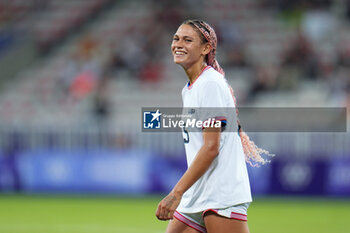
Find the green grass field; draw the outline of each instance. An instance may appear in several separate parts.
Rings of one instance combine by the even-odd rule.
[[[73,197],[0,195],[0,233],[7,233],[159,233],[164,232],[167,223],[158,221],[154,214],[157,204],[161,197],[130,198],[114,197],[103,198],[89,197]],[[350,229],[350,199],[337,200],[313,198],[294,199],[286,198],[257,198],[248,210],[248,221],[251,233],[349,233]]]

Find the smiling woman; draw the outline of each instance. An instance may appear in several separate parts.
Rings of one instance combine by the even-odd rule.
[[[185,108],[217,108],[218,112],[206,114],[207,118],[221,121],[221,128],[210,127],[203,127],[202,132],[190,132],[183,128],[183,134],[188,165],[188,169],[170,193],[159,204],[155,215],[161,220],[171,220],[167,229],[167,233],[189,233],[202,232],[215,233],[248,233],[247,216],[247,210],[252,200],[246,164],[251,161],[265,163],[259,153],[266,151],[257,148],[241,130],[236,118],[229,117],[225,109],[234,108],[236,104],[232,89],[228,84],[224,76],[224,72],[216,60],[217,38],[214,29],[202,20],[188,20],[180,25],[173,38],[171,49],[175,63],[183,67],[189,81],[182,91],[183,104]],[[234,132],[226,132],[224,127],[228,124],[238,130]]]

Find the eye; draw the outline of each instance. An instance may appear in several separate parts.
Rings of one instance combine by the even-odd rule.
[[[175,41],[178,41],[180,39],[177,37],[173,37],[174,42]]]
[[[185,39],[186,42],[192,42],[192,40],[190,39]]]

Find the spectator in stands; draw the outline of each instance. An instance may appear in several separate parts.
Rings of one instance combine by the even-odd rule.
[[[304,35],[299,29],[296,38],[290,43],[290,47],[287,50],[284,56],[282,63],[282,68],[291,67],[295,67],[301,71],[301,75],[305,76],[309,78],[315,78],[317,74],[316,73],[316,56],[312,45],[308,39]]]
[[[142,29],[143,35],[145,35],[143,39],[143,44],[142,48],[146,58],[140,69],[138,74],[140,79],[143,81],[151,81],[155,82],[159,81],[163,76],[163,71],[164,69],[162,59],[163,61],[164,55],[163,50],[160,50],[159,47],[166,47],[168,41],[167,34],[163,32],[166,31],[166,25],[163,23],[159,23],[157,16],[150,19],[150,23],[146,24]]]
[[[225,63],[224,61],[225,66],[239,67],[243,67],[247,66],[246,58],[244,52],[245,45],[244,44],[244,39],[240,29],[232,20],[227,17],[218,23],[218,38],[221,42],[221,46],[225,52],[226,56]]]
[[[107,75],[103,77],[97,85],[93,100],[92,108],[94,117],[99,124],[102,125],[108,125],[109,117],[109,116],[111,112],[111,106],[107,90],[107,87],[109,79]]]
[[[115,43],[114,54],[114,65],[117,70],[121,69],[125,69],[129,72],[131,77],[137,77],[139,71],[147,59],[146,53],[144,52],[143,48],[145,37],[147,37],[147,34],[142,34],[137,28],[132,26],[132,27],[128,28],[126,32],[127,36],[128,34],[127,39]]]
[[[301,28],[305,36],[313,43],[319,43],[328,42],[334,38],[328,36],[336,31],[337,21],[335,17],[329,9],[330,4],[328,0],[318,1],[309,2],[308,7],[302,18],[301,24]]]
[[[336,74],[337,58],[330,52],[326,53],[323,53],[318,56],[317,73],[318,78],[321,79],[332,81],[334,77]]]
[[[144,19],[147,23],[135,25],[131,25],[124,33],[128,35],[127,39],[113,43],[113,49],[112,61],[114,67],[117,72],[121,70],[125,71],[130,74],[131,77],[135,77],[140,79],[143,81],[159,81],[162,76],[163,78],[163,62],[164,54],[163,50],[159,50],[159,47],[166,47],[166,43],[168,43],[167,32],[168,29],[166,25],[170,22],[159,20],[158,12],[157,12],[151,16]]]
[[[338,63],[341,67],[342,66],[350,68],[350,44],[349,42],[345,42],[340,45],[338,49]]]
[[[176,29],[177,27],[177,22],[181,21],[183,17],[182,13],[185,8],[184,2],[181,0],[176,1],[168,0],[165,0],[161,1],[155,1],[153,10],[157,24],[153,24],[157,26],[160,22],[160,25],[164,25],[165,28],[169,28],[172,31]]]
[[[277,86],[277,80],[280,71],[278,66],[270,65],[266,66],[258,66],[255,68],[255,72],[256,78],[254,78],[255,82],[252,86],[249,92],[248,96],[248,100],[250,101],[254,100],[256,96],[262,92],[266,92],[274,90],[276,90]]]
[[[248,63],[247,63],[245,54],[242,48],[240,47],[231,47],[227,50],[227,55],[226,60],[224,64],[227,66],[232,67],[244,67],[248,66]]]
[[[346,11],[345,12],[347,19],[350,20],[350,1],[344,1]]]
[[[110,64],[110,54],[103,52],[101,47],[95,39],[91,35],[87,35],[89,36],[84,37],[78,45],[76,50],[72,55],[70,60],[68,60],[62,70],[61,83],[64,88],[64,90],[68,91],[69,97],[72,97],[73,100],[79,100],[83,98],[89,94],[93,91],[103,75],[108,68]]]
[[[295,65],[301,67],[303,67],[306,73],[309,73],[306,71],[314,65],[315,55],[315,53],[311,43],[305,36],[302,32],[301,30],[298,30],[296,38],[292,41],[290,46],[287,50],[283,60],[282,65],[286,66],[291,65]]]

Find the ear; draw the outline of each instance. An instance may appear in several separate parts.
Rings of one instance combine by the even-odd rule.
[[[208,43],[205,43],[202,51],[202,55],[206,56],[206,55],[210,53],[211,49],[211,47],[210,43],[206,42]]]

